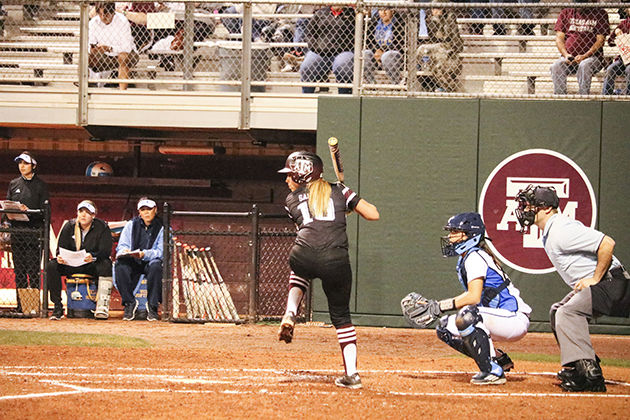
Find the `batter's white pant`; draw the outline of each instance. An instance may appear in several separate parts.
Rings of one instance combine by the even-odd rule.
[[[528,316],[520,312],[512,312],[504,309],[494,308],[490,308],[478,306],[477,308],[483,319],[483,322],[477,324],[476,326],[483,329],[488,335],[490,339],[491,357],[495,357],[496,355],[492,341],[505,342],[510,342],[517,341],[524,337],[527,333],[530,321]],[[448,317],[448,321],[447,328],[453,336],[461,336],[455,324],[456,313]]]

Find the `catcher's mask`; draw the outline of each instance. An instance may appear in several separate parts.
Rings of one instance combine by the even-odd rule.
[[[461,213],[451,217],[443,229],[450,232],[455,231],[464,232],[467,237],[457,242],[451,242],[448,235],[441,237],[441,247],[443,256],[448,257],[461,255],[479,244],[485,235],[485,226],[479,214],[474,212]]]
[[[530,184],[524,189],[519,191],[515,199],[518,203],[515,213],[518,220],[521,226],[521,233],[526,232],[535,221],[536,214],[542,209],[550,207],[556,209],[559,204],[559,199],[554,188],[550,187],[534,186]]]
[[[322,177],[323,167],[323,163],[320,157],[312,152],[302,151],[297,151],[288,156],[285,163],[285,167],[278,171],[278,173],[287,173],[291,175],[292,180],[298,184],[304,184],[318,179]]]

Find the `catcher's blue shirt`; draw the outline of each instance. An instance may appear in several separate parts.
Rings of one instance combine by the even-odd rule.
[[[458,275],[464,289],[468,290],[467,281],[479,278],[484,278],[484,289],[489,288],[497,288],[504,283],[504,273],[496,264],[493,259],[487,252],[482,249],[473,249],[467,254],[465,259],[460,256],[458,263]],[[514,312],[522,312],[526,314],[531,313],[531,307],[524,302],[520,296],[520,291],[511,283],[504,289],[486,305],[480,303],[479,306],[483,306],[503,309]],[[461,263],[464,259],[466,278],[462,277]]]

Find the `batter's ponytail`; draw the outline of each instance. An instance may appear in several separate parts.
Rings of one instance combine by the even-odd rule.
[[[307,188],[309,192],[309,198],[308,203],[311,214],[315,217],[320,217],[329,216],[327,213],[328,206],[331,195],[331,185],[321,177],[307,184]]]

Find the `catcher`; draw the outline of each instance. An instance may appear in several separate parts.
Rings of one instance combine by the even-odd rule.
[[[424,298],[419,293],[410,293],[400,302],[404,317],[414,328],[426,328],[444,312],[458,309],[457,314],[447,315],[440,318],[436,328],[438,338],[460,352],[474,359],[481,371],[472,377],[471,383],[477,385],[491,385],[502,384],[506,382],[504,371],[508,371],[515,365],[506,353],[494,348],[493,341],[516,341],[524,337],[527,332],[531,308],[521,299],[519,290],[513,285],[496,258],[485,243],[485,227],[479,214],[470,212],[458,214],[450,218],[444,228],[450,233],[442,238],[442,253],[445,257],[458,256],[457,273],[465,292],[456,297],[438,301]]]

